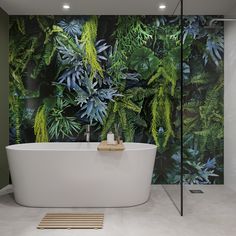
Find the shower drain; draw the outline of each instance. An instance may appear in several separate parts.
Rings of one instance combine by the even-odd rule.
[[[188,190],[193,194],[200,194],[205,193],[201,190]]]

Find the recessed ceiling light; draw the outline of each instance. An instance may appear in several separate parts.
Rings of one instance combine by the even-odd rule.
[[[159,7],[159,9],[163,10],[166,9],[167,6],[164,4],[160,4]]]
[[[70,5],[68,3],[64,3],[66,4],[62,4],[64,5],[62,6],[64,10],[69,10],[70,9]]]

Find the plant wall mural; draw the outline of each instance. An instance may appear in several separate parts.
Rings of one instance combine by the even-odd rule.
[[[180,179],[179,173],[180,155],[180,22],[178,17],[160,16],[12,16],[10,27],[10,50],[9,54],[10,72],[10,143],[70,141],[84,141],[84,128],[86,124],[92,124],[92,141],[99,141],[105,138],[107,134],[111,129],[114,133],[118,126],[125,142],[145,142],[157,144],[158,150],[153,176],[153,183],[178,183]],[[184,30],[184,161],[184,179],[185,183],[223,184],[223,30],[209,31],[203,27],[213,18],[209,16],[186,16]]]

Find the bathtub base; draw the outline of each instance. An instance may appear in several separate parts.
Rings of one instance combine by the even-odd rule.
[[[58,204],[48,202],[46,203],[39,203],[34,202],[34,204],[30,204],[27,202],[28,203],[18,201],[14,196],[14,198],[16,203],[21,206],[25,207],[38,208],[126,208],[139,206],[147,203],[150,199],[151,193],[150,193],[146,200],[145,200],[141,202],[137,202],[121,204],[116,204],[112,203],[108,204],[101,204],[101,205],[97,202],[94,204],[80,204],[82,203],[74,204],[70,204],[66,203]]]

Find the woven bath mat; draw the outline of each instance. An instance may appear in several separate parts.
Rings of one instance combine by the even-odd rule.
[[[45,215],[45,216],[41,221],[37,228],[40,229],[102,229],[103,227],[104,215],[103,213],[49,213]]]

